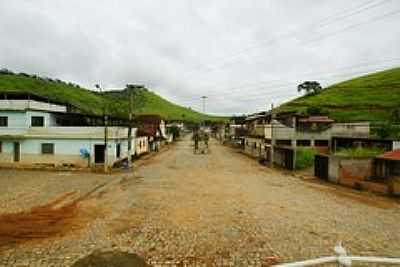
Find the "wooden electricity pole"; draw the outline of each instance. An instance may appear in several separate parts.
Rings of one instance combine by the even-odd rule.
[[[107,173],[108,171],[108,117],[106,113],[104,113],[104,172]]]
[[[271,136],[270,153],[270,167],[273,168],[274,166],[274,147],[275,143],[274,134],[274,120],[275,116],[274,111],[274,106],[275,105],[271,104]]]
[[[129,106],[129,119],[128,138],[128,143],[129,141],[128,148],[128,169],[131,165],[131,154],[133,150],[132,145],[132,135],[133,117],[133,94],[131,89],[130,93]]]
[[[108,118],[106,112],[106,102],[104,102],[103,105],[102,110],[103,108],[103,114],[104,132],[104,172],[107,173],[108,171]],[[102,95],[102,89],[100,85],[98,84],[97,84],[94,86],[98,89],[99,89],[100,94]]]
[[[207,96],[202,96],[201,98],[202,100],[202,104],[203,112],[205,115],[206,108],[205,110],[206,107],[205,102],[207,98]]]

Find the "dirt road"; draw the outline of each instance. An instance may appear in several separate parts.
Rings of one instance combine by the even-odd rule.
[[[18,171],[1,171],[0,183],[8,184],[9,190],[0,196],[1,203],[11,203],[0,206],[0,211],[5,213],[5,208],[19,210],[21,206],[40,204],[63,193],[73,191],[82,196],[99,184],[108,183],[93,192],[79,203],[77,218],[82,223],[75,223],[73,230],[67,228],[62,234],[43,239],[9,245],[0,250],[0,264],[7,266],[68,266],[95,250],[120,250],[138,254],[153,265],[182,264],[253,266],[267,265],[275,259],[282,262],[332,254],[332,248],[340,239],[352,254],[392,256],[400,257],[400,206],[396,201],[325,184],[301,180],[290,175],[261,166],[255,161],[229,148],[222,146],[211,139],[211,154],[193,154],[193,148],[188,138],[151,159],[140,161],[134,173],[125,173],[108,176],[75,173],[66,175],[34,172],[34,177],[17,178],[16,189],[11,187],[9,180],[11,175],[18,176]],[[24,179],[30,185],[38,183],[46,184],[46,191],[42,192],[33,186],[24,187]],[[42,201],[31,202],[25,197],[17,198],[26,195]]]

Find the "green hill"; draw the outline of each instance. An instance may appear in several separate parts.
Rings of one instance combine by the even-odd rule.
[[[71,106],[77,111],[89,114],[101,115],[104,106],[106,106],[108,111],[111,115],[120,117],[127,118],[129,113],[129,108],[130,90],[116,90],[102,94],[82,88],[78,85],[71,83],[67,83],[58,79],[42,78],[35,75],[29,75],[24,73],[14,74],[6,70],[0,70],[0,93],[19,94],[24,93],[46,98],[50,100],[66,104]],[[146,114],[158,114],[168,120],[182,120],[196,122],[207,120],[213,121],[224,120],[224,118],[206,115],[172,103],[143,87],[132,89],[134,94],[133,109],[135,113]]]
[[[278,108],[278,112],[289,112],[306,113],[308,107],[317,107],[327,112],[329,116],[338,121],[369,121],[373,122],[384,121],[390,121],[394,110],[400,108],[400,68],[397,68],[371,74],[336,84],[326,88],[316,95],[303,96],[284,104]]]

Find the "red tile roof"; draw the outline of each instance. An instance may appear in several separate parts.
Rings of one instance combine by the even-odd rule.
[[[321,123],[330,123],[335,121],[331,119],[327,116],[311,116],[307,118],[303,118],[299,119],[299,122]]]
[[[400,149],[397,149],[392,151],[386,152],[383,154],[377,157],[377,158],[389,160],[400,160]]]

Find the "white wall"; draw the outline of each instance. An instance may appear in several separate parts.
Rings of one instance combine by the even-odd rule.
[[[0,111],[0,116],[7,116],[8,118],[8,127],[13,128],[26,128],[31,127],[31,117],[34,116],[39,116],[44,117],[44,127],[56,126],[56,120],[54,115],[50,113],[46,112],[36,111]]]
[[[13,111],[0,111],[0,116],[4,116],[8,117],[8,127],[23,127],[27,127],[27,123],[26,114],[25,112]],[[0,129],[7,128],[7,127],[0,127]]]
[[[54,104],[32,100],[15,100],[1,99],[0,102],[0,109],[17,110],[22,110],[31,109],[49,111],[62,112],[66,112],[67,109],[66,106]]]
[[[13,143],[16,141],[20,143],[20,162],[15,164],[29,164],[52,163],[56,164],[65,163],[76,163],[82,161],[85,166],[86,166],[87,159],[81,157],[80,152],[81,149],[85,149],[89,152],[91,164],[94,164],[94,145],[103,145],[104,141],[100,139],[28,139],[22,140],[2,140],[2,153],[0,153],[0,163],[13,163],[14,148]],[[128,156],[128,139],[122,139],[118,140],[108,140],[108,163],[111,165],[117,161],[124,159]],[[42,143],[50,143],[54,144],[54,155],[42,154],[41,147]],[[116,156],[116,147],[119,142],[121,145],[121,155],[118,159]]]

